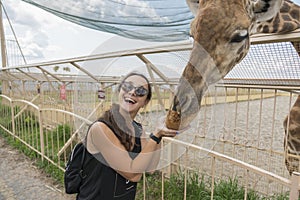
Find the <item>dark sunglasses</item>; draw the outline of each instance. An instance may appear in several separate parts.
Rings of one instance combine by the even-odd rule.
[[[132,83],[128,82],[123,82],[121,86],[122,90],[128,93],[128,92],[133,90],[133,88],[135,93],[138,97],[142,97],[148,94],[148,90],[143,87],[144,86],[135,87]]]

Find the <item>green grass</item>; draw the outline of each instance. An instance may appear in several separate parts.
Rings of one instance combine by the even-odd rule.
[[[227,180],[221,180],[214,183],[214,189],[213,200],[243,200],[245,195],[245,190],[239,183],[237,179],[229,179]],[[195,173],[189,173],[186,183],[187,184],[186,199],[189,200],[211,200],[211,184],[204,180],[204,177],[199,175]],[[164,199],[169,200],[180,200],[184,199],[184,173],[177,173],[179,174],[174,174],[169,177],[164,179]],[[161,199],[162,192],[161,175],[160,173],[156,173],[151,175],[147,175],[146,182],[146,199]],[[247,200],[289,200],[288,194],[278,194],[266,197],[259,194],[251,190],[247,192]],[[138,189],[136,199],[141,200],[143,199],[143,193],[142,182],[138,184]]]

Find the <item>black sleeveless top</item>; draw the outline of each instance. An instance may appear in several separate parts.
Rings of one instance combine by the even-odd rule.
[[[76,199],[79,200],[134,200],[136,193],[137,183],[129,181],[119,174],[107,164],[101,153],[93,154],[93,155],[86,151],[87,153],[84,166],[88,167],[89,166],[95,166],[91,169],[87,169],[87,176],[80,187],[80,191],[77,195]],[[141,151],[141,143],[142,125],[134,121],[133,120],[133,125],[135,132],[135,144],[132,152],[128,152],[131,158],[134,159]],[[99,120],[104,123],[114,132],[113,127],[110,126],[104,121]]]

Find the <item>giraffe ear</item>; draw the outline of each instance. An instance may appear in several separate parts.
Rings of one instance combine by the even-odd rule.
[[[275,17],[278,12],[279,12],[284,0],[255,0],[257,1],[252,1],[252,7],[254,15],[254,19],[258,22],[264,22]]]
[[[197,15],[199,4],[199,0],[186,0],[188,6],[190,10],[193,14],[195,17]]]

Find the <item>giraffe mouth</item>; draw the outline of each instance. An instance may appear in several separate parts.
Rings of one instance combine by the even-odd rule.
[[[166,124],[167,128],[178,130],[185,129],[190,126],[190,124],[195,117],[198,113],[200,109],[200,105],[201,99],[199,99],[194,90],[189,84],[185,83],[181,80],[170,108],[167,115]]]

